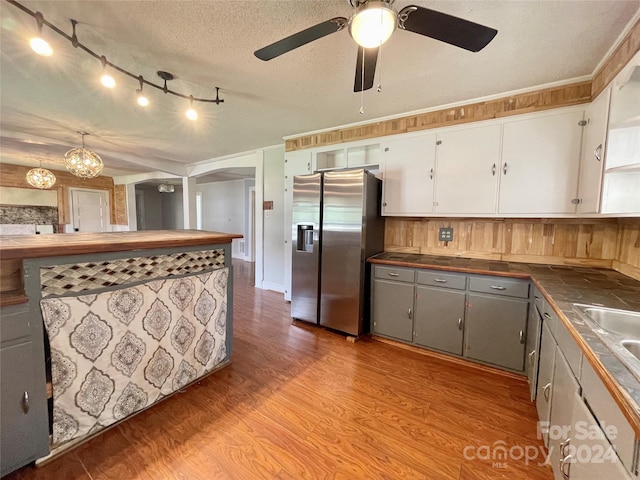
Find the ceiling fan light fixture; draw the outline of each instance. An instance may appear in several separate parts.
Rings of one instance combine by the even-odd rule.
[[[353,39],[361,46],[365,48],[374,48],[378,47],[387,41],[395,30],[397,26],[397,15],[387,2],[370,0],[352,16],[349,22],[349,32]]]

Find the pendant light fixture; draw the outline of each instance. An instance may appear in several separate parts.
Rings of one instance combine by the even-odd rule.
[[[102,160],[99,155],[92,151],[85,148],[84,136],[89,134],[85,132],[79,131],[78,132],[82,137],[82,147],[69,150],[64,157],[66,167],[69,172],[78,177],[86,179],[97,177],[102,172],[104,165]]]
[[[38,31],[38,35],[30,39],[30,45],[33,51],[39,55],[44,56],[50,56],[53,54],[53,50],[47,41],[42,38],[42,29],[44,20],[43,16],[40,12],[36,12],[35,17]]]
[[[43,189],[49,189],[55,185],[56,181],[56,177],[50,170],[42,168],[42,163],[40,160],[40,167],[31,169],[27,172],[26,177],[27,182],[32,186],[36,188]]]

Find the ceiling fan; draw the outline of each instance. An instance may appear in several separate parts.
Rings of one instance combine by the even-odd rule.
[[[351,35],[358,44],[354,92],[358,92],[369,89],[373,86],[379,47],[389,38],[396,28],[429,37],[474,52],[481,51],[495,36],[498,30],[440,12],[413,5],[406,6],[396,13],[392,5],[395,0],[347,0],[355,10],[350,18],[336,17],[308,28],[253,52],[256,57],[265,61],[270,60],[313,41],[342,30],[347,26]]]

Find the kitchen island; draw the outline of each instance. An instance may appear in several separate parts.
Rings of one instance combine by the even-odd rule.
[[[2,267],[0,334],[2,476],[32,461],[54,455],[88,438],[182,389],[198,379],[228,364],[232,345],[232,287],[231,240],[242,235],[190,230],[154,231],[9,236],[0,236],[0,260]]]

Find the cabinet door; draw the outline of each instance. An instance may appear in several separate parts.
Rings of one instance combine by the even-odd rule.
[[[553,377],[555,360],[556,348],[555,340],[546,321],[542,325],[542,333],[539,354],[539,366],[536,397],[536,405],[538,416],[540,422],[549,422],[549,418],[551,403]],[[543,439],[546,447],[548,445],[548,434],[543,431]]]
[[[417,286],[416,291],[415,322],[414,342],[418,344],[458,355],[462,355],[463,333],[463,324],[465,304],[465,291],[451,291],[440,288]]]
[[[561,469],[568,470],[561,461],[566,455],[562,452],[567,441],[572,435],[573,399],[575,394],[579,393],[580,389],[579,384],[573,375],[568,363],[561,352],[560,348],[556,346],[554,374],[553,377],[552,395],[549,425],[554,427],[549,430],[554,434],[549,434],[548,447],[551,463],[555,477],[561,479],[562,475]]]
[[[573,397],[573,415],[571,425],[581,425],[582,433],[572,435],[571,443],[564,449],[564,455],[562,465],[565,474],[573,480],[588,480],[601,479],[630,480],[630,476],[617,456],[612,446],[610,445],[595,419],[579,394],[575,393]]]
[[[610,89],[606,89],[588,106],[585,112],[585,125],[583,131],[583,136],[578,189],[578,195],[579,203],[577,207],[577,213],[585,214],[590,213],[598,213],[599,209],[601,185],[605,154],[605,144],[607,132],[607,121],[609,106]]]
[[[294,235],[294,229],[292,219],[293,187],[293,177],[297,175],[302,175],[311,173],[312,169],[310,152],[295,152],[285,154],[284,179],[284,208],[285,250],[284,261],[285,265],[284,272],[285,293],[284,291],[285,300],[291,301],[291,283],[292,261],[292,253],[291,242]]]
[[[526,346],[525,371],[527,375],[530,388],[530,398],[533,402],[536,397],[536,393],[538,377],[538,363],[542,320],[538,311],[535,305],[531,304],[529,308],[529,317],[527,325]]]
[[[528,301],[526,300],[470,293],[466,319],[465,346],[464,356],[517,371],[523,371]]]
[[[0,352],[0,377],[2,381],[2,387],[0,391],[0,439],[2,466],[2,475],[22,466],[34,459],[36,455],[43,453],[37,449],[43,442],[34,437],[43,432],[38,423],[37,409],[32,409],[30,404],[36,395],[34,382],[33,367],[30,359],[33,355],[31,342],[13,346],[2,348]],[[41,389],[44,390],[45,386],[41,384]]]
[[[493,214],[496,210],[500,160],[501,125],[489,125],[445,132],[438,134],[435,182],[435,212],[450,214]]]
[[[582,128],[579,124],[583,118],[583,111],[549,114],[521,120],[506,122],[503,127],[503,144],[499,202],[499,214],[554,214],[575,213],[576,207],[572,201],[576,200],[578,173],[581,149]]]
[[[433,212],[433,203],[435,156],[435,148],[436,134],[429,134],[387,141],[382,145],[384,162],[383,172],[383,200],[382,215],[417,215]]]
[[[411,342],[413,338],[413,308],[414,288],[414,284],[406,284],[376,279],[373,282],[373,322],[372,329],[373,333]]]

